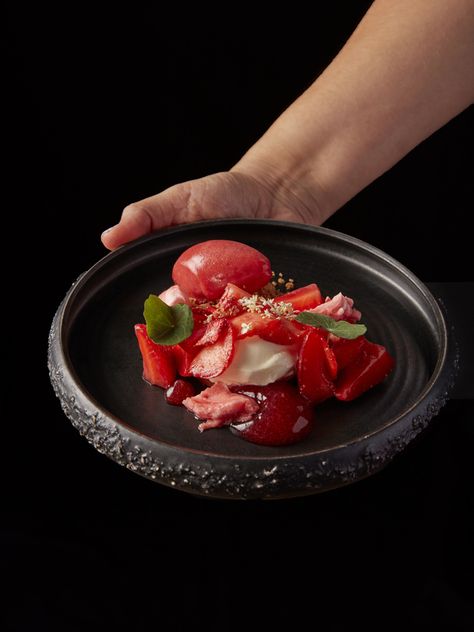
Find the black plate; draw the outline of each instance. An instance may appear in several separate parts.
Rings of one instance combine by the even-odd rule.
[[[147,478],[193,493],[232,498],[275,498],[308,494],[343,485],[374,473],[408,445],[427,425],[446,400],[456,365],[455,349],[442,312],[427,288],[401,264],[372,246],[335,231],[282,222],[230,220],[175,227],[147,237],[104,257],[74,284],[56,313],[50,336],[49,359],[51,381],[71,422],[99,451]],[[271,259],[273,269],[294,278],[298,286],[316,281],[326,295],[341,291],[354,298],[368,328],[368,337],[386,346],[396,359],[396,368],[387,381],[350,404],[330,400],[317,408],[317,424],[311,436],[299,444],[283,447],[266,447],[244,442],[225,428],[199,433],[195,418],[183,408],[167,405],[162,390],[148,385],[141,379],[141,362],[133,330],[134,323],[142,322],[143,301],[149,293],[159,293],[171,284],[170,272],[175,259],[190,245],[209,239],[236,239],[259,249]]]

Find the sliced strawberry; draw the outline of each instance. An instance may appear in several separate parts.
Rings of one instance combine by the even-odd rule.
[[[227,319],[221,318],[213,320],[207,324],[202,332],[202,335],[194,342],[194,346],[197,347],[208,346],[216,343],[221,336],[228,329],[228,324]]]
[[[245,337],[257,335],[263,337],[264,334],[270,330],[275,328],[275,324],[276,319],[270,318],[264,318],[261,314],[252,312],[245,312],[231,319],[230,322],[235,332],[237,339],[245,338]]]
[[[206,379],[217,377],[229,366],[235,351],[235,336],[234,331],[228,321],[223,321],[227,324],[225,330],[221,335],[218,341],[212,345],[203,347],[197,354],[192,361],[189,368],[189,374],[197,378]]]
[[[229,313],[233,315],[237,315],[244,311],[244,307],[239,303],[239,299],[244,298],[248,298],[252,295],[232,283],[228,283],[223,294],[219,300],[216,307],[223,312]]]
[[[383,381],[393,368],[395,363],[385,347],[365,340],[362,352],[341,373],[336,382],[335,396],[340,400],[346,401],[350,401],[358,397],[369,389]]]
[[[176,367],[172,351],[168,347],[157,344],[152,340],[148,336],[145,324],[135,324],[135,331],[143,361],[143,376],[146,381],[154,385],[167,388],[174,382],[176,375]]]
[[[301,330],[291,321],[281,318],[272,319],[271,324],[263,332],[259,334],[261,338],[276,344],[287,345],[295,345],[301,338]]]
[[[166,391],[165,396],[167,403],[173,405],[178,406],[182,404],[183,400],[189,397],[193,397],[196,393],[195,387],[188,380],[177,379]]]
[[[298,323],[281,318],[265,317],[259,313],[246,312],[230,320],[238,339],[256,335],[275,344],[290,345],[297,343],[305,328]]]
[[[275,302],[284,302],[291,303],[294,309],[298,311],[302,311],[317,307],[319,305],[323,302],[319,288],[315,283],[313,283],[279,296],[274,299]]]
[[[316,329],[312,329],[306,334],[299,353],[297,367],[297,376],[300,393],[309,399],[312,403],[319,403],[332,396],[334,392],[334,386],[329,376],[327,365],[327,358],[325,350],[327,343],[320,335]]]
[[[182,376],[188,376],[190,375],[189,371],[191,363],[194,357],[195,353],[193,353],[189,350],[183,347],[183,344],[178,344],[168,348],[173,354],[178,373]]]
[[[326,359],[326,368],[328,372],[328,376],[331,380],[335,380],[337,376],[338,372],[338,365],[337,361],[336,356],[332,348],[326,343],[324,348]]]
[[[350,364],[359,356],[366,342],[365,336],[360,336],[354,339],[333,338],[331,346],[334,352],[339,370],[346,368]]]
[[[253,415],[250,421],[242,423],[238,423],[231,425],[231,431],[246,440],[257,444],[268,445],[286,445],[295,443],[305,437],[311,432],[314,422],[314,412],[310,402],[299,394],[296,388],[290,384],[283,382],[277,382],[264,386],[239,386],[238,392],[255,400],[259,405],[259,409]]]
[[[195,307],[192,308],[192,309],[194,325],[194,329],[195,329],[199,326],[203,325],[208,315],[207,309],[205,310]]]

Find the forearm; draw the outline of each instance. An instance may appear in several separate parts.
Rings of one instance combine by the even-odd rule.
[[[358,192],[396,163],[415,146],[470,104],[474,97],[474,0],[376,0],[340,53],[316,81],[272,126],[232,170],[256,175],[271,187],[289,189],[297,196],[310,215],[316,208],[314,222],[323,221]]]

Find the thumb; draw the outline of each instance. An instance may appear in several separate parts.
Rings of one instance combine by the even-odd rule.
[[[186,206],[189,195],[187,183],[183,183],[171,187],[160,193],[131,204],[124,208],[119,223],[103,232],[101,236],[102,242],[106,248],[113,250],[122,245],[166,226],[182,222],[181,213]]]

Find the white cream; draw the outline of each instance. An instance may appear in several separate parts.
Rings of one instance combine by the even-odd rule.
[[[293,372],[296,359],[296,352],[289,346],[281,345],[266,341],[257,336],[252,336],[236,341],[235,355],[230,365],[223,373],[211,381],[222,382],[226,384],[241,384],[266,385],[288,376]]]

